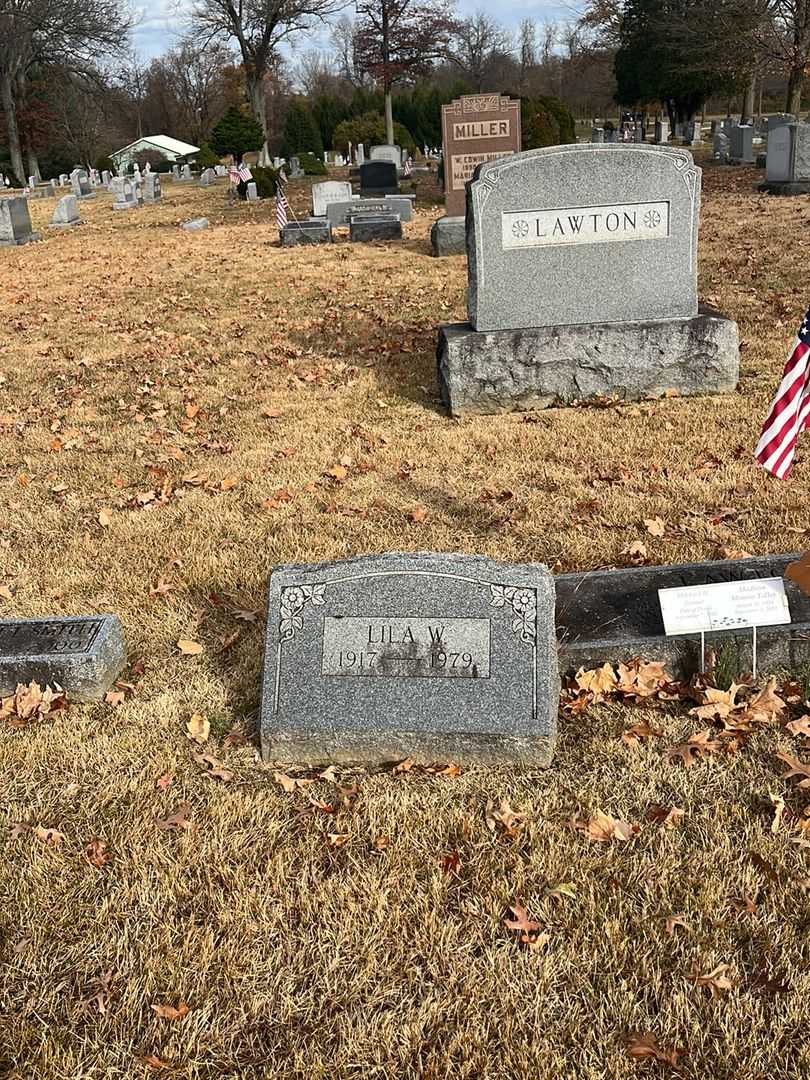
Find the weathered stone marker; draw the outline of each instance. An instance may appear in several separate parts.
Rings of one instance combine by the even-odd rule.
[[[81,224],[78,206],[78,198],[74,195],[66,195],[61,198],[57,204],[54,210],[52,221],[48,228],[61,228],[72,227]]]
[[[361,195],[380,196],[398,194],[400,189],[397,168],[393,162],[385,160],[377,160],[364,163],[359,169],[361,190]]]
[[[333,203],[343,203],[352,200],[352,187],[350,182],[331,180],[313,184],[312,189],[312,215],[316,217],[326,216],[328,206]]]
[[[409,757],[422,761],[452,760],[458,763],[512,761],[533,766],[550,761],[556,729],[559,683],[554,626],[554,581],[546,566],[501,564],[485,557],[420,553],[366,556],[333,563],[277,567],[270,579],[262,700],[261,734],[264,759],[318,763],[331,761],[377,764]]]
[[[468,323],[447,326],[441,329],[438,350],[440,390],[452,413],[540,407],[601,396],[635,399],[672,393],[687,394],[729,392],[736,388],[739,365],[737,324],[707,309],[697,310],[697,245],[701,174],[688,151],[667,147],[584,144],[536,149],[481,166],[467,189]]]
[[[0,246],[19,246],[39,239],[39,234],[33,233],[27,198],[22,197],[5,197],[0,200]]]
[[[658,595],[658,589],[782,577],[788,564],[800,557],[780,555],[691,564],[570,573],[556,577],[556,616],[561,668],[566,671],[595,667],[607,661],[618,663],[638,656],[646,660],[665,660],[673,677],[689,677],[700,667],[700,636],[665,637]],[[790,580],[784,582],[791,614],[790,625],[762,627],[757,631],[760,668],[768,671],[805,669],[810,661],[810,599]],[[719,649],[725,642],[740,658],[742,667],[751,666],[751,630],[730,630],[707,633],[707,644]]]
[[[782,123],[769,130],[767,149],[766,172],[766,181],[759,185],[760,190],[779,195],[804,194],[810,192],[810,125],[803,123]]]
[[[519,152],[521,148],[521,122],[520,101],[492,94],[465,95],[442,107],[442,121],[445,203],[445,216],[434,224],[431,234],[433,253],[440,256],[464,252],[463,226],[459,229],[466,207],[465,184],[472,178],[477,166]]]
[[[121,624],[118,618],[112,615],[82,617],[56,617],[39,620],[0,620],[0,696],[12,693],[18,684],[34,681],[44,685],[59,684],[72,700],[100,700],[110,688],[126,663],[126,652]]]
[[[349,216],[349,237],[351,242],[367,242],[397,240],[402,239],[402,224],[398,214],[390,212],[363,212],[357,213],[351,212]]]
[[[311,244],[332,243],[332,228],[328,220],[324,218],[307,218],[299,221],[289,221],[283,228],[281,232],[281,246],[286,247]]]

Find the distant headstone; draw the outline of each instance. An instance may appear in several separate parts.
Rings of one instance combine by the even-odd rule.
[[[360,177],[360,195],[368,195],[377,196],[389,194],[398,194],[399,188],[397,169],[393,162],[379,160],[365,162],[359,169]]]
[[[399,216],[393,213],[362,213],[357,214],[352,212],[349,216],[349,238],[351,242],[365,242],[397,240],[402,238],[402,224]]]
[[[67,174],[60,174],[59,179],[59,186],[65,186],[68,182],[69,178]]]
[[[667,147],[577,144],[536,149],[480,167],[468,188],[467,231],[469,323],[442,327],[438,347],[440,390],[451,412],[489,412],[612,396],[634,399],[671,393],[689,394],[731,392],[737,384],[739,362],[737,324],[709,310],[697,310],[697,244],[701,175],[688,151]]]
[[[737,164],[754,164],[753,143],[753,127],[749,125],[743,126],[737,125],[731,128],[730,139],[730,155],[733,162]]]
[[[111,182],[111,186],[110,190],[114,197],[113,210],[130,210],[138,207],[138,202],[136,194],[134,182],[127,177],[115,177]]]
[[[730,159],[730,141],[728,136],[722,131],[718,130],[714,136],[713,143],[713,157],[719,164],[728,164]]]
[[[177,164],[173,164],[171,170],[171,174],[174,181],[180,181],[180,166]]]
[[[370,161],[391,161],[399,170],[402,160],[400,146],[385,144],[383,145],[376,145],[371,147],[369,157]]]
[[[327,218],[308,218],[297,221],[288,222],[281,231],[281,246],[286,247],[301,245],[314,245],[332,242],[332,228]]]
[[[144,203],[152,204],[158,202],[162,199],[162,191],[160,175],[156,173],[150,172],[144,176],[142,191],[143,199]]]
[[[404,223],[412,221],[413,205],[413,197],[405,195],[390,195],[374,199],[355,196],[349,201],[329,203],[326,207],[326,216],[334,228],[347,225],[351,214],[371,211],[381,213],[396,213]]]
[[[254,202],[259,200],[256,182],[249,182],[246,186],[246,197],[248,202]]]
[[[591,131],[591,143],[596,144],[605,142],[605,133],[603,127],[593,127]]]
[[[181,180],[185,182],[191,181],[193,177],[191,168],[189,164],[184,164],[181,171]]]
[[[52,221],[50,225],[51,228],[59,228],[72,227],[81,224],[81,220],[79,215],[78,200],[75,195],[66,195],[59,200],[54,210]]]
[[[357,145],[355,152],[355,163],[358,167],[364,163],[366,159],[365,156],[365,151],[364,144],[361,143]]]
[[[265,759],[306,763],[358,763],[377,765],[409,757],[421,762],[452,761],[460,764],[506,762],[529,766],[548,765],[553,749],[559,700],[559,680],[554,627],[554,581],[546,566],[503,564],[480,556],[421,554],[366,556],[340,562],[275,568],[270,579],[261,715],[262,752]]]
[[[463,95],[442,107],[443,158],[445,171],[445,212],[448,217],[464,216],[465,210],[465,185],[472,177],[477,166],[509,155],[519,150],[521,143],[521,127],[520,102],[495,93]]]
[[[699,120],[694,120],[689,122],[686,126],[684,139],[685,145],[694,146],[698,146],[702,144],[702,126]]]
[[[199,182],[200,186],[210,186],[216,178],[216,175],[213,169],[208,168],[203,171]]]
[[[303,177],[304,173],[300,165],[300,159],[296,156],[291,156],[289,162],[290,167],[289,174],[289,179],[295,179]]]
[[[312,201],[313,205],[312,214],[316,217],[326,216],[328,205],[332,203],[352,201],[352,185],[347,181],[340,181],[330,180],[324,182],[314,183],[312,187]]]
[[[111,178],[111,174],[109,170],[103,170],[101,175],[102,179],[102,183],[105,188],[109,188]]]
[[[810,125],[797,123],[777,125],[768,136],[766,167],[766,179],[759,189],[778,195],[791,195],[810,193]]]
[[[96,197],[96,193],[92,191],[87,173],[83,170],[79,169],[75,169],[70,175],[74,195],[79,198],[92,198]]]
[[[200,231],[209,228],[209,223],[208,219],[203,217],[191,220],[182,224],[181,228],[187,231]]]
[[[120,621],[116,616],[102,615],[87,617],[57,617],[33,620],[0,620],[0,696],[11,694],[19,683],[37,682],[42,685],[60,685],[72,700],[80,701],[102,699],[125,665],[127,658]]]
[[[791,114],[782,113],[767,117],[767,125],[766,130],[768,137],[776,130],[780,127],[788,124],[797,122],[797,118]]]
[[[39,239],[39,234],[33,233],[27,198],[20,196],[0,198],[0,246],[19,246]]]

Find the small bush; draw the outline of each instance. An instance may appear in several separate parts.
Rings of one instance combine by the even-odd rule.
[[[275,196],[277,189],[278,171],[271,167],[264,167],[252,166],[251,170],[259,198],[271,198]],[[247,184],[241,181],[237,186],[238,196],[245,201],[247,197]]]
[[[549,96],[533,99],[524,98],[521,102],[522,149],[529,149],[571,143],[576,141],[574,118],[569,109],[556,97]]]
[[[113,160],[108,156],[102,156],[97,159],[94,166],[99,173],[99,174],[106,170],[111,173],[115,173],[115,166]]]
[[[303,153],[298,155],[300,167],[305,174],[317,176],[327,175],[328,171],[324,162],[311,153]]]
[[[203,143],[195,158],[196,165],[201,170],[208,168],[212,168],[221,163],[219,157],[211,148],[207,143]]]

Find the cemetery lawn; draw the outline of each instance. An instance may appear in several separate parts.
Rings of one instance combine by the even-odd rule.
[[[664,750],[707,725],[675,704],[649,713],[608,704],[562,719],[554,767],[526,775],[503,769],[330,773],[306,787],[257,761],[256,728],[266,582],[273,565],[391,550],[460,551],[572,569],[786,552],[808,547],[808,442],[789,483],[775,483],[754,467],[750,452],[807,302],[805,250],[793,241],[810,213],[810,198],[774,199],[754,193],[758,172],[708,167],[704,173],[700,298],[739,320],[744,347],[738,395],[450,421],[435,399],[436,324],[464,318],[465,260],[430,258],[428,232],[438,208],[420,208],[402,244],[279,250],[271,205],[227,207],[223,189],[166,184],[163,205],[116,215],[107,194],[81,204],[83,227],[48,231],[54,200],[30,202],[42,243],[0,253],[0,617],[117,612],[124,622],[132,665],[112,703],[72,707],[18,727],[0,719],[0,1076],[12,1080],[114,1080],[139,1076],[333,1078],[595,1078],[666,1074],[677,1048],[680,1077],[802,1077],[808,1070],[808,857],[786,815],[773,829],[775,799],[801,816],[805,800],[774,752],[806,757],[802,738],[770,726],[735,754],[717,754],[686,769],[667,760]],[[569,825],[599,811],[641,827],[630,841],[595,842]],[[541,928],[534,949],[503,923],[520,902]],[[619,735],[645,716],[664,732],[632,750]],[[650,1031],[661,1060],[628,1057],[626,1036]],[[509,806],[526,819],[511,838],[486,809]],[[647,820],[653,803],[685,811],[674,829]],[[185,234],[178,223],[205,214],[212,228]],[[298,214],[308,202],[308,185],[292,185]]]

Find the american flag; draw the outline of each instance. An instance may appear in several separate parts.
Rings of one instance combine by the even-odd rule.
[[[288,222],[288,204],[284,187],[280,179],[277,184],[276,201],[276,223],[280,233]]]
[[[412,172],[411,159],[407,158],[403,165],[403,176],[407,177],[411,176]]]
[[[244,163],[240,163],[238,167],[237,172],[240,181],[247,183],[253,179],[251,169]]]
[[[236,185],[239,180],[239,172],[236,166],[232,165],[229,170],[229,179],[232,184]]]
[[[786,479],[790,474],[799,434],[810,424],[810,308],[804,318],[794,347],[786,364],[782,380],[763,427],[761,436],[755,451],[755,458],[769,473],[780,479]]]

